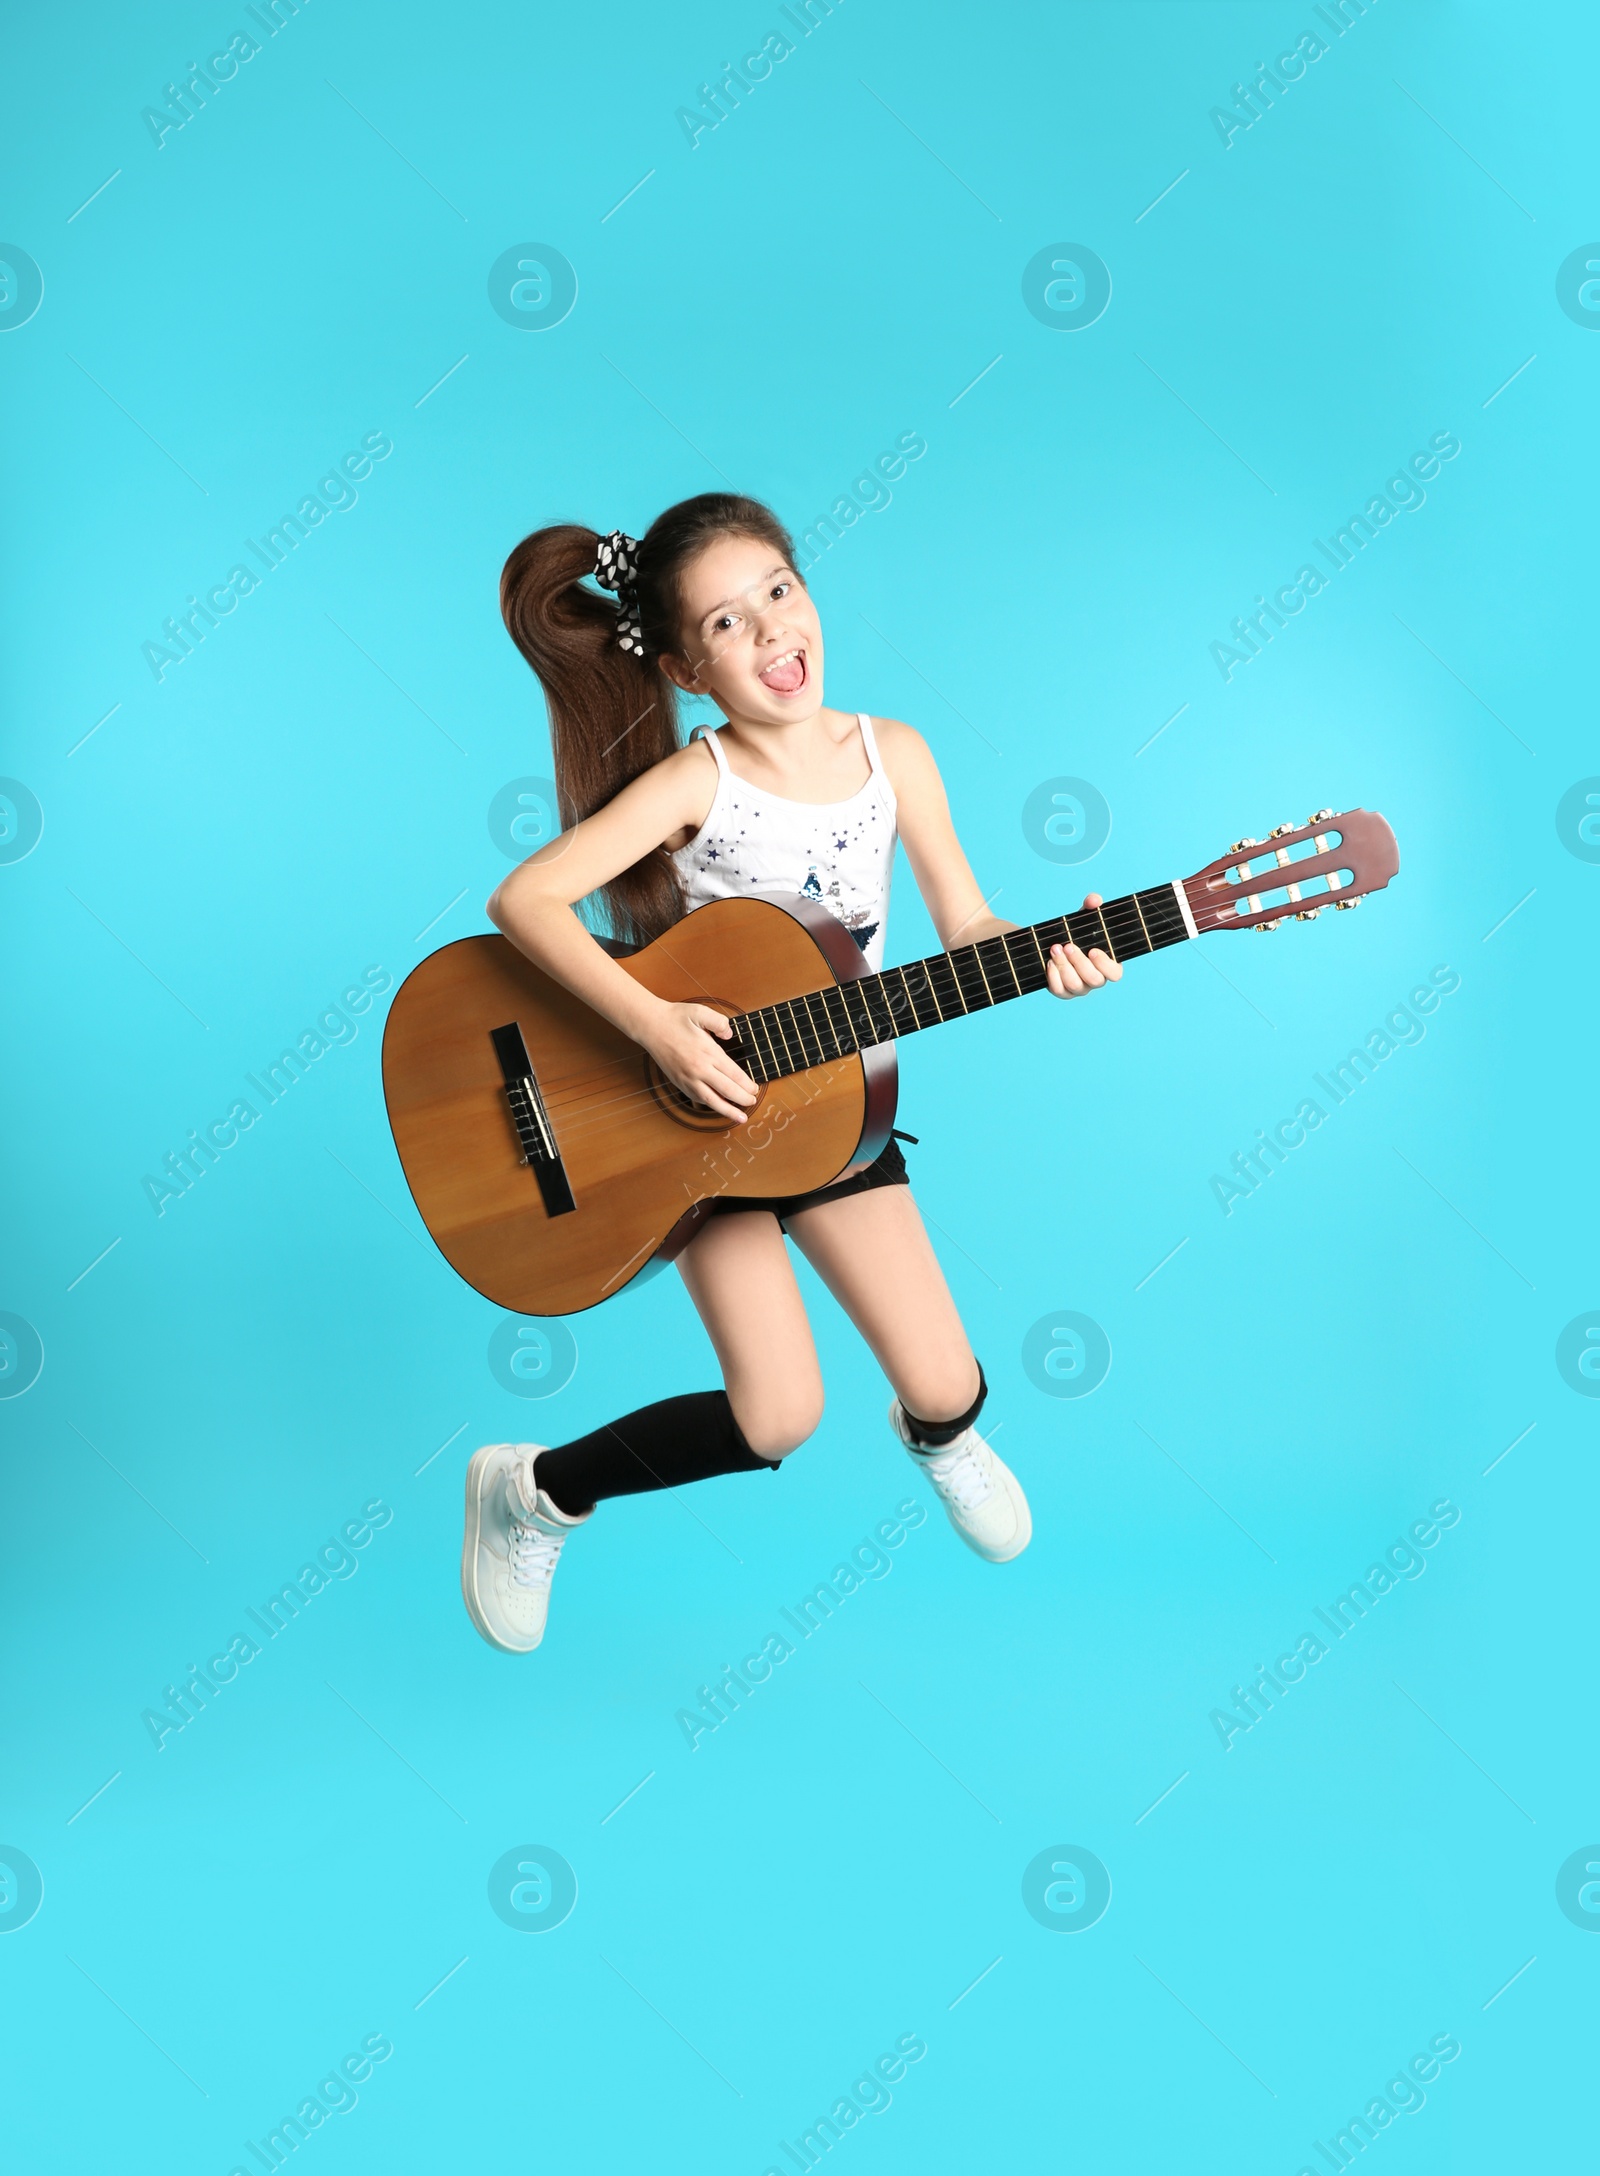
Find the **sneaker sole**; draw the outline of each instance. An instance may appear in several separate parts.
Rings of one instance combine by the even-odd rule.
[[[464,1535],[461,1576],[463,1600],[472,1623],[486,1643],[505,1653],[527,1653],[533,1648],[510,1644],[491,1627],[478,1593],[477,1570],[484,1497],[496,1474],[496,1457],[510,1446],[488,1445],[477,1451],[469,1462],[466,1479]],[[503,1479],[506,1468],[499,1466],[498,1477]]]

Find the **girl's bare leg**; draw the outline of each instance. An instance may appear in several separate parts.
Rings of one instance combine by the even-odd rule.
[[[922,1420],[937,1423],[965,1414],[978,1394],[979,1369],[942,1271],[907,1185],[885,1186],[795,1213],[787,1220],[790,1233],[871,1348],[903,1405]]]
[[[716,1350],[733,1415],[755,1454],[775,1461],[800,1445],[816,1428],[823,1412],[823,1388],[816,1350],[801,1296],[777,1219],[765,1209],[713,1215],[677,1259],[678,1269]]]

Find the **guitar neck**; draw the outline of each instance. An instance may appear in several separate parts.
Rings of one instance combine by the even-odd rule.
[[[960,947],[733,1017],[729,1054],[758,1080],[766,1083],[1045,988],[1050,946],[1070,942],[1087,951],[1097,946],[1119,963],[1180,942],[1197,933],[1179,885],[1169,883]]]

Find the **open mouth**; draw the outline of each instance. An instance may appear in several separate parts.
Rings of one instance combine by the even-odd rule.
[[[808,663],[804,649],[796,648],[784,653],[766,666],[758,675],[761,682],[770,692],[785,695],[796,693],[806,685],[808,678]]]

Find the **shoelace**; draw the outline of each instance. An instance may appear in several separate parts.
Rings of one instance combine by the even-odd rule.
[[[940,1493],[955,1502],[962,1511],[972,1511],[988,1501],[993,1492],[992,1468],[987,1444],[974,1433],[970,1440],[922,1460]]]
[[[510,1522],[510,1565],[513,1582],[524,1587],[549,1586],[566,1536],[550,1534],[512,1518]]]

